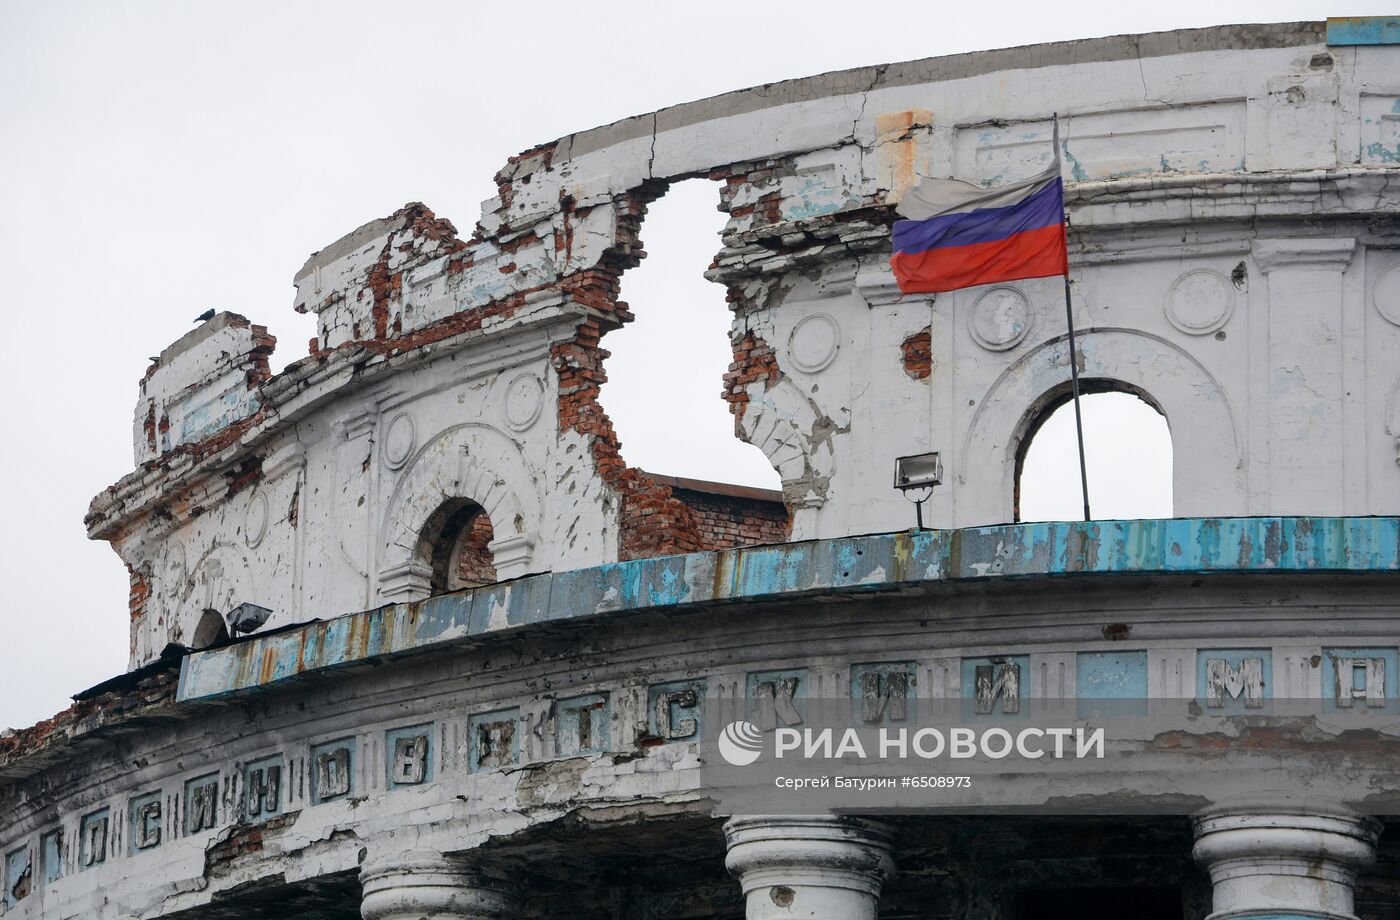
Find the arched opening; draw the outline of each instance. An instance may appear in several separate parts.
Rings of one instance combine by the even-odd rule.
[[[1148,394],[1114,381],[1086,380],[1081,382],[1085,455],[1091,511],[1095,519],[1135,519],[1172,517],[1173,508],[1173,476],[1172,440],[1165,415]],[[1079,520],[1083,517],[1074,412],[1070,391],[1066,387],[1048,394],[1031,413],[1016,456],[1015,497],[1016,521]]]
[[[438,508],[425,524],[419,539],[418,557],[431,568],[430,595],[495,583],[498,579],[490,546],[495,536],[488,514],[476,503],[467,499],[451,499]]]
[[[223,614],[219,611],[211,608],[204,610],[195,628],[191,641],[191,648],[195,650],[203,649],[227,642],[229,637]]]
[[[674,183],[662,198],[649,204],[641,230],[646,249],[644,262],[622,275],[620,297],[634,313],[636,319],[605,337],[607,379],[599,398],[612,423],[628,465],[667,476],[775,490],[782,488],[780,478],[760,449],[735,437],[734,419],[721,395],[724,377],[735,357],[730,339],[731,316],[723,288],[702,276],[720,247],[719,235],[728,219],[719,209],[717,183],[698,177]]]

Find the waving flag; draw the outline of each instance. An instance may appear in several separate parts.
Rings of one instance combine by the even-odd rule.
[[[944,292],[982,284],[1066,274],[1068,266],[1064,217],[1064,193],[1057,142],[1054,163],[1045,172],[1020,182],[989,189],[952,179],[927,179],[905,194],[897,210],[906,219],[894,223],[892,265],[900,290],[906,293]]]
[[[1071,388],[1074,403],[1084,521],[1091,520],[1070,278],[1068,264],[1063,182],[1061,172],[1058,115],[1053,115],[1053,162],[1041,175],[988,190],[959,180],[926,179],[905,194],[896,210],[905,219],[894,223],[891,264],[900,290],[905,293],[936,293],[996,282],[1063,275]]]

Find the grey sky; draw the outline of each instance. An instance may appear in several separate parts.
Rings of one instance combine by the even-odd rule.
[[[0,725],[25,726],[66,706],[68,695],[126,668],[127,575],[109,547],[87,542],[81,521],[91,496],[130,470],[132,410],[147,357],[180,336],[207,307],[236,310],[269,327],[279,340],[276,367],[305,354],[315,322],[291,312],[292,276],[308,254],[364,222],[420,199],[468,234],[508,155],[575,130],[735,88],[846,67],[1045,41],[1245,21],[1276,21],[1393,12],[1380,3],[1354,2],[1342,11],[1314,2],[1044,3],[675,3],[185,2],[0,1],[0,253],[5,311],[3,509],[4,638],[0,643]],[[714,190],[693,182],[662,203],[643,236],[654,257],[623,289],[640,322],[604,342],[616,353],[604,402],[617,420],[628,461],[663,472],[768,484],[774,479],[755,450],[727,442],[733,427],[717,394],[727,357],[723,295],[697,278],[717,246]],[[689,380],[659,388],[648,364],[663,342],[700,341]]]

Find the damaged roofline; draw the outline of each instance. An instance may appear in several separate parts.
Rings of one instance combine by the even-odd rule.
[[[914,531],[648,558],[559,573],[542,574],[415,602],[348,614],[221,649],[195,653],[183,659],[176,699],[180,702],[216,698],[355,663],[547,623],[640,611],[784,599],[813,594],[871,592],[953,581],[1008,577],[1285,573],[1395,574],[1400,571],[1400,517],[1257,517],[1032,523],[934,531]]]
[[[616,144],[710,120],[718,114],[735,115],[823,97],[859,93],[878,89],[963,79],[1000,71],[1159,57],[1176,54],[1234,49],[1282,48],[1326,43],[1326,23],[1318,20],[1282,23],[1236,24],[1062,41],[983,51],[974,51],[889,64],[870,65],[745,88],[628,117],[558,139],[554,162],[565,160]]]
[[[151,510],[152,506],[181,494],[194,493],[209,483],[220,483],[223,469],[256,452],[278,434],[329,401],[372,387],[405,368],[422,365],[468,348],[488,337],[503,342],[531,342],[543,326],[575,323],[588,315],[589,307],[561,295],[535,297],[533,306],[551,309],[507,328],[465,330],[422,346],[382,352],[362,346],[338,349],[296,360],[258,389],[264,415],[251,417],[255,423],[218,449],[204,452],[202,443],[179,449],[141,465],[92,498],[85,520],[89,539],[108,540],[119,534],[135,519]]]

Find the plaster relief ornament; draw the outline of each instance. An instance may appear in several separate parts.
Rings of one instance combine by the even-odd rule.
[[[992,351],[1003,351],[1011,349],[1024,340],[1031,330],[1034,317],[1028,300],[1020,290],[1010,287],[995,287],[980,296],[974,305],[969,320],[969,331],[975,341],[982,347]]]
[[[1208,269],[1197,269],[1183,274],[1175,280],[1169,289],[1165,300],[1164,311],[1167,319],[1177,329],[1189,335],[1205,335],[1216,332],[1227,323],[1233,312],[1236,294],[1234,286],[1221,273]]]
[[[524,373],[513,378],[506,387],[505,404],[505,418],[507,426],[514,431],[520,432],[530,428],[539,417],[543,406],[544,384],[537,376],[531,373]]]
[[[382,451],[385,463],[388,468],[394,470],[401,468],[411,455],[416,444],[416,422],[409,412],[400,412],[388,421],[384,430]]]
[[[826,313],[805,317],[794,326],[789,339],[789,349],[794,366],[801,371],[812,374],[818,373],[827,368],[835,359],[839,351],[840,329],[835,319]]]
[[[51,721],[0,735],[0,913],[7,917],[345,916],[381,920],[571,916],[873,920],[878,916],[1143,916],[1172,920],[1388,916],[1400,869],[1377,842],[1400,833],[1400,641],[1387,603],[1400,587],[1400,361],[1400,246],[1388,232],[1400,211],[1400,169],[1355,157],[1399,103],[1400,22],[1371,22],[1366,44],[1337,44],[1348,19],[1114,37],[870,68],[770,84],[572,134],[510,158],[469,237],[418,203],[327,242],[296,276],[296,308],[317,319],[316,353],[272,374],[266,329],[218,312],[151,362],[131,417],[136,468],[92,500],[88,535],[113,543],[132,578],[101,605],[131,636],[128,670],[76,694],[77,704]],[[704,276],[728,294],[731,366],[714,407],[777,473],[781,489],[639,472],[606,417],[607,337],[628,324],[622,281],[642,257],[648,205],[687,176],[718,192],[727,224]],[[1059,521],[1034,515],[1024,449],[1081,373],[1094,391],[1137,395],[1164,430],[1160,469],[1118,462],[1127,491],[1160,493],[1163,515],[1090,513],[1085,476],[1057,475],[1042,494],[1082,492],[1083,508]],[[79,603],[60,596],[24,616],[71,617]],[[1138,441],[1139,428],[1116,424],[1089,442]],[[196,439],[156,459],[160,437]],[[673,367],[648,382],[665,397]]]
[[[269,500],[264,492],[259,491],[251,497],[245,516],[245,542],[249,548],[255,548],[260,545],[267,532],[270,517]]]
[[[1400,265],[1396,265],[1380,276],[1374,284],[1372,294],[1374,306],[1381,316],[1390,323],[1400,326]]]

